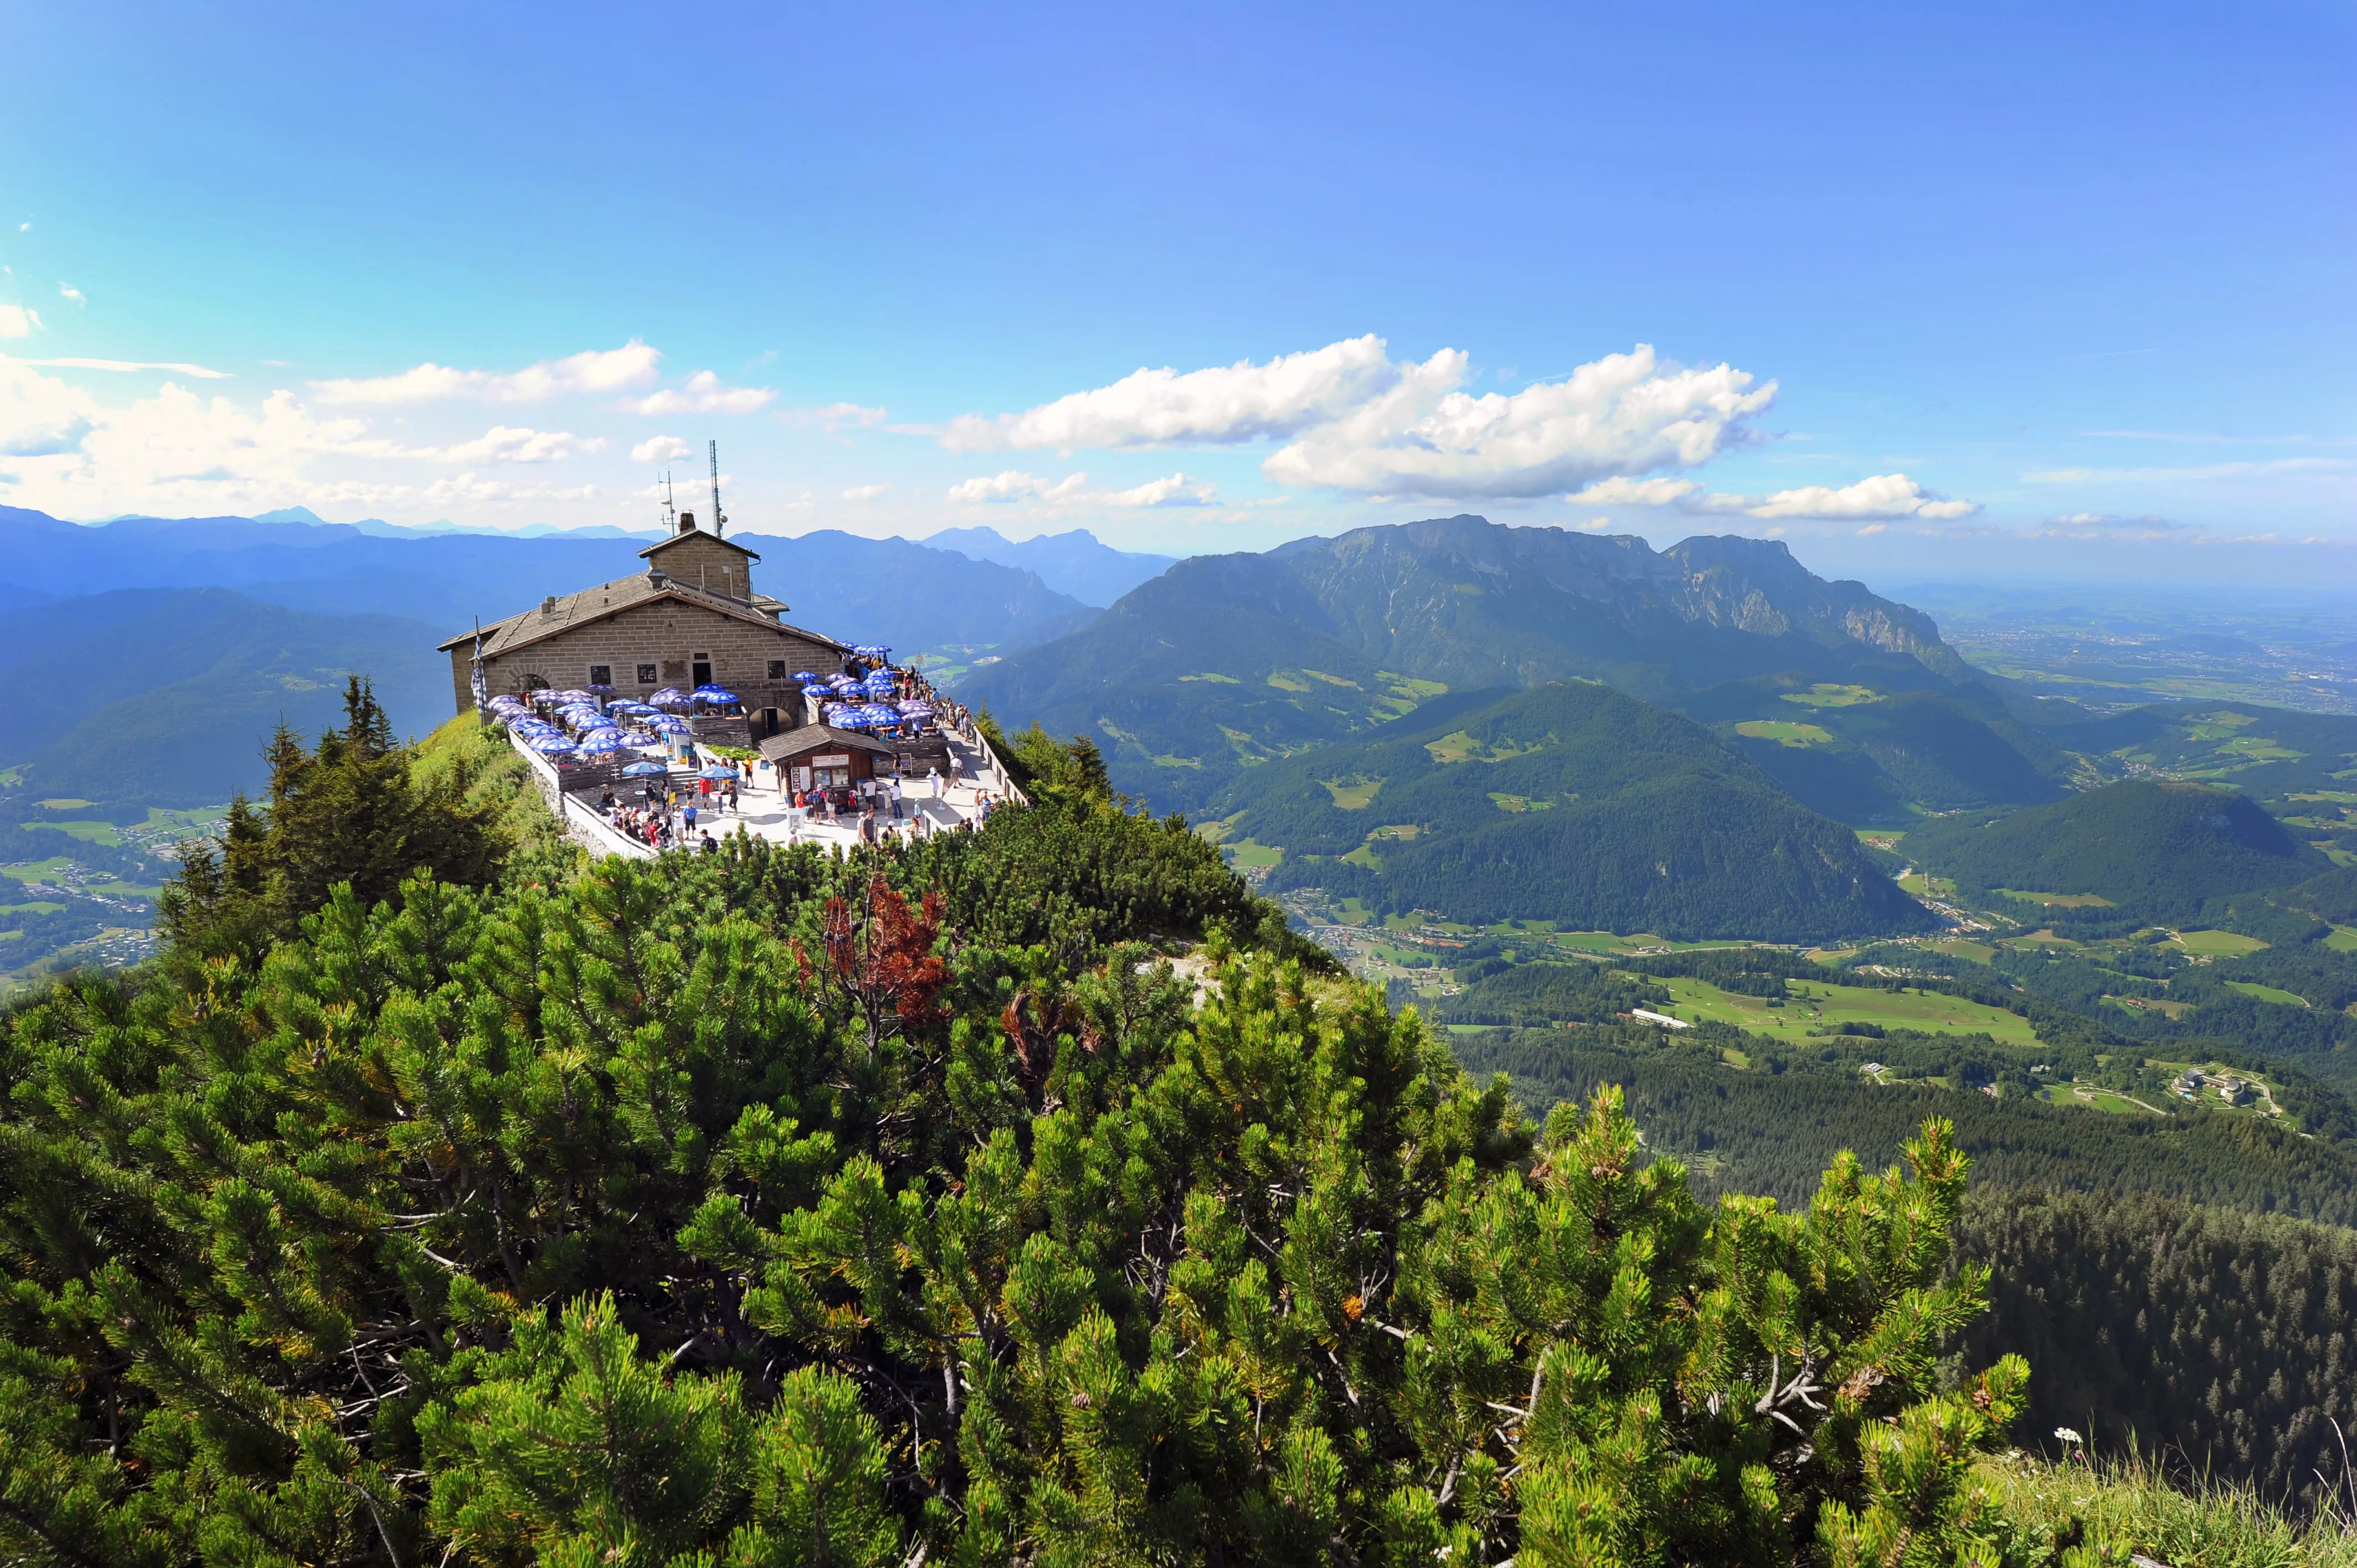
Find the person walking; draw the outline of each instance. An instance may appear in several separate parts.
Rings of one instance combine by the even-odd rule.
[[[942,780],[938,766],[930,766],[928,771],[928,780],[931,798],[937,800],[942,798]]]
[[[897,772],[888,782],[888,789],[891,816],[896,822],[903,819],[903,793],[901,781]]]

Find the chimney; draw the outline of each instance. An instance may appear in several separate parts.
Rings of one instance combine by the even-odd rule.
[[[691,511],[684,511],[679,514],[678,532],[683,534],[695,531],[694,514]]]
[[[557,598],[553,595],[544,596],[542,607],[542,613],[545,616],[553,616],[555,612]]]

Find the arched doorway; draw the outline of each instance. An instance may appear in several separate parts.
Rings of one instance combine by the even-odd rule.
[[[754,715],[753,728],[757,739],[778,736],[784,728],[783,715],[780,709],[773,707],[759,709]]]

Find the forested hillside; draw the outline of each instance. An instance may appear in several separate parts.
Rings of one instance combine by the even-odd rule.
[[[2200,918],[2205,903],[2233,895],[2303,882],[2332,868],[2324,854],[2299,841],[2241,791],[2192,782],[2131,781],[2110,785],[2049,806],[2027,809],[1998,819],[1964,815],[1924,824],[1907,833],[1905,851],[1926,867],[1978,892],[2014,889],[2064,895],[2092,895],[2144,921],[2190,922]]]
[[[1471,924],[1538,918],[1582,928],[1799,941],[1928,929],[1931,917],[1871,863],[1847,831],[1801,808],[1749,763],[1688,720],[1597,685],[1551,684],[1471,711],[1395,721],[1372,740],[1329,745],[1308,755],[1252,770],[1210,805],[1225,834],[1286,852],[1270,888],[1317,887],[1382,911],[1424,910]]]

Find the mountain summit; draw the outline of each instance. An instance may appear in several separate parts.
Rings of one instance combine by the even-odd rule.
[[[1243,768],[1382,725],[1447,693],[1587,679],[1670,706],[1706,688],[1760,676],[1862,684],[1881,692],[1953,692],[1977,680],[1925,616],[1850,582],[1828,582],[1806,571],[1780,542],[1704,537],[1656,553],[1643,539],[1500,525],[1468,514],[1296,542],[1266,553],[1189,558],[1131,591],[1085,630],[1018,653],[969,679],[962,693],[1009,719],[1099,737],[1120,787],[1166,806],[1198,810]]]

